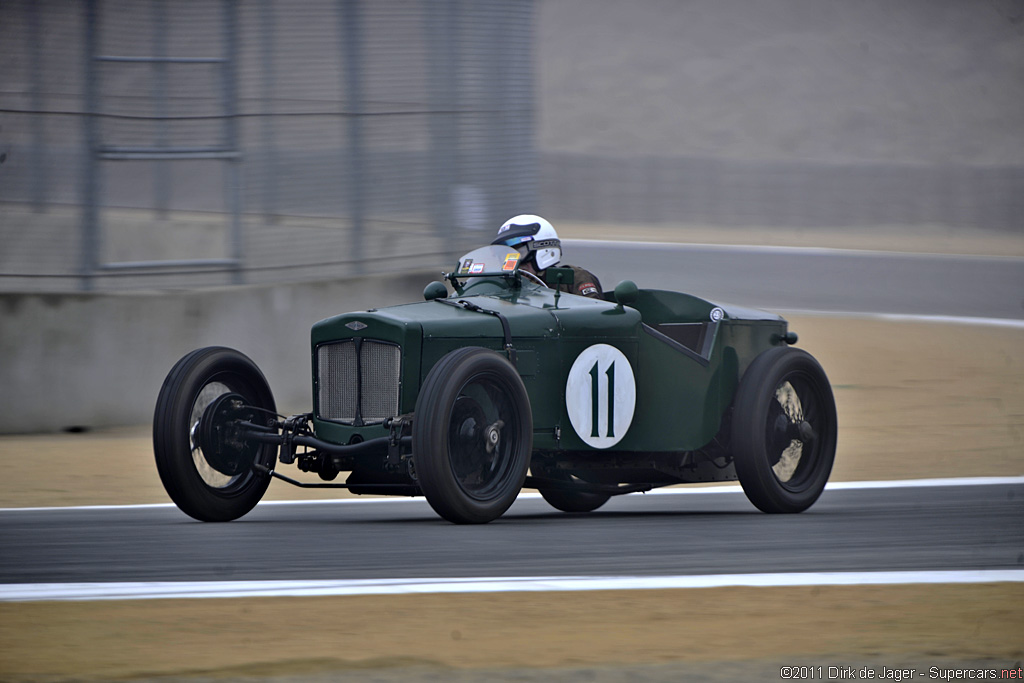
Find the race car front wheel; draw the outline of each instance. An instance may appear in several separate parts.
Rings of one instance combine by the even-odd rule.
[[[153,426],[154,453],[158,472],[165,489],[174,503],[189,516],[202,521],[230,521],[243,516],[259,502],[269,485],[270,477],[252,470],[253,461],[273,464],[276,446],[256,443],[237,442],[222,436],[221,424],[233,417],[241,417],[264,424],[272,424],[275,416],[275,403],[267,381],[253,361],[238,351],[222,347],[207,347],[188,353],[169,372],[160,391],[155,410]]]
[[[811,355],[799,349],[783,346],[767,350],[754,359],[742,379],[736,393],[732,423],[732,450],[737,476],[749,500],[760,510],[770,513],[796,513],[807,509],[818,499],[825,487],[834,461],[837,436],[837,420],[833,393],[823,369]]]
[[[524,483],[532,450],[532,415],[528,395],[521,379],[512,364],[496,352],[478,347],[468,347],[452,351],[437,362],[426,377],[417,400],[412,435],[413,460],[419,485],[432,508],[445,519],[458,524],[485,523],[500,517],[513,503]]]

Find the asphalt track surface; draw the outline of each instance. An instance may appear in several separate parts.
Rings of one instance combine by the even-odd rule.
[[[1024,319],[1024,258],[930,254],[814,248],[771,247],[564,240],[564,260],[597,273],[605,289],[612,289],[620,280],[633,279],[640,287],[684,291],[713,301],[772,310],[896,314],[1011,319]]]
[[[827,490],[815,506],[800,515],[766,515],[755,510],[741,492],[623,496],[595,512],[578,516],[557,512],[537,497],[521,497],[503,518],[483,526],[456,526],[439,519],[422,499],[262,505],[241,520],[224,524],[197,523],[171,506],[0,511],[0,583],[308,580],[386,578],[693,575],[780,572],[1024,569],[1024,482],[996,485]]]

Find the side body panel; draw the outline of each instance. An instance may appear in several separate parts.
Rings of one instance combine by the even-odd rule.
[[[536,449],[592,450],[576,432],[569,417],[566,398],[567,386],[572,366],[581,353],[590,347],[598,344],[612,346],[624,355],[632,369],[634,379],[639,360],[639,346],[638,341],[641,328],[640,314],[634,309],[572,295],[562,295],[562,301],[569,299],[574,304],[553,312],[558,321],[559,337],[557,360],[557,369],[545,383],[546,391],[557,397],[557,405],[552,406],[552,417],[557,416],[557,432],[551,432],[551,438],[534,442]],[[584,393],[598,389],[588,385]],[[582,381],[589,382],[594,381],[587,377]],[[641,387],[637,382],[637,394]]]
[[[756,355],[780,341],[786,330],[785,320],[771,314],[715,304],[686,294],[643,289],[633,307],[565,294],[556,297],[553,290],[527,284],[514,290],[494,282],[482,281],[445,301],[429,301],[336,316],[314,324],[311,335],[314,407],[317,399],[317,348],[320,344],[358,337],[388,341],[402,346],[399,414],[413,413],[420,386],[433,366],[448,352],[466,346],[480,346],[504,354],[503,326],[498,316],[463,308],[460,301],[500,314],[507,321],[517,356],[517,368],[530,398],[534,421],[534,447],[540,451],[601,451],[587,444],[573,428],[566,405],[566,386],[573,363],[583,351],[594,345],[612,345],[628,359],[636,386],[633,420],[613,450],[627,452],[678,452],[699,449],[715,436],[744,371]],[[335,443],[350,443],[354,438],[369,439],[388,434],[384,425],[354,426],[314,418],[317,436]]]
[[[688,294],[658,290],[641,290],[635,307],[641,312],[644,324],[640,342],[637,414],[628,439],[623,440],[621,450],[644,451],[674,451],[699,449],[709,443],[719,431],[723,415],[731,404],[740,378],[752,359],[771,346],[779,344],[786,331],[786,321],[775,314],[711,302]]]

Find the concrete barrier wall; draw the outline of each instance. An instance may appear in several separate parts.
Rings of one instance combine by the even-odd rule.
[[[309,329],[315,321],[344,312],[422,300],[423,286],[440,275],[436,272],[425,272],[394,277],[376,276],[352,280],[284,285],[222,288],[197,292],[163,292],[92,295],[84,294],[0,294],[0,434],[149,423],[163,378],[178,359],[195,348],[211,345],[231,346],[250,356],[267,376],[281,412],[294,413],[311,410]]]
[[[621,157],[547,152],[540,155],[543,215],[567,220],[635,223],[688,223],[708,225],[807,228],[913,225],[1011,231],[1020,231],[1024,205],[1024,164],[993,166],[938,164],[859,163],[743,160],[687,157]]]

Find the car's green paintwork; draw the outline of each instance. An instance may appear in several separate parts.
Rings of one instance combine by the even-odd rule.
[[[636,383],[636,403],[631,427],[613,450],[625,452],[683,452],[701,448],[716,436],[745,368],[763,350],[786,343],[787,321],[773,314],[712,303],[692,296],[673,292],[642,289],[630,307],[609,301],[562,294],[520,277],[491,277],[470,280],[464,290],[449,299],[469,301],[481,308],[501,313],[508,321],[517,357],[517,368],[531,398],[535,451],[595,451],[578,437],[569,421],[565,398],[567,376],[575,358],[586,348],[597,343],[613,345],[630,360]],[[403,348],[399,414],[413,413],[420,386],[435,363],[453,349],[474,345],[503,352],[503,326],[497,317],[432,300],[421,302],[336,316],[316,323],[312,329],[314,401],[317,393],[316,349],[319,344],[356,337],[394,342]],[[341,444],[388,435],[384,425],[354,427],[314,418],[314,428],[320,439]],[[704,342],[698,350],[687,349],[657,331],[660,324],[689,324],[695,333],[704,329]],[[366,326],[355,331],[346,326],[356,320]]]

